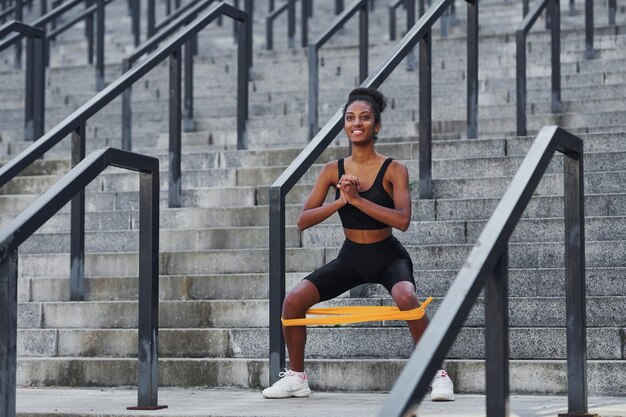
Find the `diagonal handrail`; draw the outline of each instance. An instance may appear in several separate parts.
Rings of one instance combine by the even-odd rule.
[[[516,131],[518,136],[523,136],[527,134],[526,101],[527,103],[526,50],[526,36],[545,8],[550,16],[551,44],[551,92],[551,108],[553,113],[557,113],[562,111],[561,91],[560,48],[560,11],[559,0],[541,0],[535,4],[532,10],[528,13],[516,31]]]
[[[584,235],[583,140],[555,126],[547,126],[540,131],[521,165],[447,293],[378,414],[382,417],[400,417],[422,400],[436,371],[441,365],[482,289],[486,287],[485,306],[487,417],[508,416],[509,379],[508,374],[508,241],[556,151],[564,153],[565,231],[565,258],[566,280],[568,405],[569,413],[587,413],[586,352],[586,320],[584,256],[585,239]]]
[[[295,18],[295,1],[291,0],[287,1],[277,8],[270,11],[266,17],[266,50],[273,50],[273,20],[286,11],[288,12],[288,17],[287,34],[289,47],[294,47],[294,42],[295,24],[292,23]]]
[[[88,14],[85,10],[79,14],[84,19],[91,19],[93,14],[96,14],[97,23],[96,40],[96,62],[95,66],[96,72],[96,89],[101,90],[104,86],[104,26],[105,0],[96,0],[95,11]],[[72,0],[58,6],[29,24],[36,27],[45,28],[47,24],[53,22],[58,17],[80,4],[87,3],[86,0]],[[24,34],[18,33],[3,39],[0,43],[0,52],[13,44],[19,45]],[[92,31],[88,31],[88,61],[92,64],[93,48],[94,39]],[[50,40],[54,39],[55,33],[46,35],[46,53],[48,53]],[[16,68],[21,68],[21,58],[20,54],[16,54]],[[67,25],[63,25],[63,30],[68,29]],[[46,65],[48,64],[46,58]]]
[[[296,6],[296,0],[288,0],[283,4],[275,9],[270,4],[270,10],[266,18],[266,50],[273,50],[273,23],[276,18],[286,11],[287,13],[287,29],[288,47],[292,49],[295,45]],[[301,46],[306,47],[308,43],[308,19],[312,14],[313,7],[312,0],[301,0],[301,17],[302,21],[301,32]]]
[[[26,60],[25,93],[25,103],[24,136],[25,140],[33,140],[40,137],[43,133],[45,117],[45,73],[46,69],[44,64],[46,57],[45,39],[46,35],[45,30],[13,20],[0,27],[0,37],[4,37],[7,34],[16,31],[28,37],[27,43]]]
[[[368,0],[356,0],[351,6],[343,10],[333,21],[328,29],[314,40],[308,45],[308,125],[309,123],[308,136],[309,141],[314,137],[318,130],[319,76],[319,51],[324,44],[345,25],[348,20],[358,12],[359,14],[359,82],[363,82],[366,78],[368,73],[368,8],[369,10]]]
[[[285,295],[285,276],[286,272],[285,245],[285,200],[288,193],[334,139],[342,128],[343,110],[339,109],[269,188],[269,244],[270,298],[269,302],[270,332],[270,383],[278,380],[280,371],[285,365],[285,349],[280,320],[282,305]],[[454,0],[440,0],[431,6],[393,49],[389,57],[375,69],[360,86],[378,88],[420,41],[420,142],[420,198],[428,198],[432,195],[431,142],[432,136],[431,119],[430,68],[430,48],[431,28]],[[471,129],[475,132],[477,116],[478,84],[478,1],[468,1],[468,75],[467,83],[468,115],[468,138]],[[476,41],[475,46],[469,44]]]
[[[184,10],[163,27],[158,27],[152,36],[141,44],[129,55],[122,60],[122,72],[128,71],[134,63],[153,50],[163,41],[195,19],[199,13],[208,8],[216,0],[202,0],[194,3],[190,3],[190,7],[182,7],[176,10]],[[193,117],[194,110],[193,95],[193,59],[196,38],[192,42],[185,45],[184,62],[184,69],[183,112],[183,131],[195,131],[195,124]],[[122,136],[121,147],[128,150],[132,149],[132,108],[131,103],[132,91],[130,87],[124,92],[122,102]],[[242,135],[247,118],[247,104],[243,95],[243,87],[238,85],[238,110],[237,114],[238,140],[238,148],[242,149],[247,146]],[[238,84],[247,83],[244,70],[238,72]],[[247,19],[244,24],[248,25],[246,32],[252,34],[251,19]],[[248,66],[251,66],[251,53],[248,53]],[[240,53],[238,65],[242,65]],[[235,18],[236,30],[239,24]],[[247,44],[252,44],[249,37]],[[250,7],[247,1],[246,8]]]
[[[140,172],[139,276],[138,323],[138,407],[144,409],[164,408],[158,405],[158,345],[159,243],[159,160],[156,158],[111,148],[105,148],[93,152],[75,167],[4,228],[0,232],[0,417],[15,417],[16,377],[17,298],[18,248],[24,241],[79,193],[83,192],[86,186],[110,165]]]
[[[192,22],[179,34],[166,42],[141,63],[127,71],[23,151],[0,168],[0,188],[7,183],[70,134],[72,142],[72,166],[77,165],[85,156],[86,126],[89,119],[163,61],[170,58],[170,83],[172,91],[169,108],[170,118],[170,137],[169,198],[170,206],[180,202],[181,186],[180,178],[181,162],[181,117],[180,85],[181,81],[180,60],[181,50],[197,33],[222,14],[227,14],[241,23],[244,35],[247,27],[245,23],[249,16],[244,12],[220,1],[215,6]],[[83,296],[81,289],[84,278],[83,270],[84,260],[84,192],[81,192],[72,202],[71,238],[71,256],[70,299],[81,300]],[[247,36],[242,36],[239,43],[240,62],[245,62],[239,67],[247,81],[249,66],[245,65]],[[242,87],[247,111],[247,82]]]

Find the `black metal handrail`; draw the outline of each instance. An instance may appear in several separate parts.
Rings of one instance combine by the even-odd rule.
[[[542,0],[537,2],[531,11],[525,16],[524,20],[516,31],[516,95],[517,99],[516,103],[516,131],[518,136],[522,136],[527,134],[526,106],[527,99],[526,54],[526,36],[545,8],[550,16],[551,46],[551,67],[552,71],[551,84],[551,108],[552,112],[557,113],[562,111],[561,93],[560,46],[560,11],[559,0]]]
[[[156,24],[154,29],[156,33],[168,26],[171,23],[184,13],[193,7],[194,7],[199,3],[196,1],[192,1],[176,9],[165,17],[162,21]]]
[[[415,4],[414,0],[397,0],[388,5],[389,19],[389,28],[390,40],[396,40],[396,10],[399,6],[403,5],[406,9],[407,17],[407,30],[413,26],[415,22]],[[424,14],[425,8],[424,0],[419,0],[419,16],[422,16]]]
[[[44,64],[46,56],[45,39],[45,30],[16,21],[11,21],[0,27],[0,37],[4,37],[9,33],[16,31],[27,37],[25,91],[25,103],[24,136],[25,140],[33,140],[43,135],[45,116],[45,73],[46,69]]]
[[[585,0],[585,59],[591,59],[595,58],[594,41],[594,19],[593,0]],[[616,0],[608,0],[608,25],[616,25],[616,13],[617,9]],[[573,8],[573,1],[572,6]]]
[[[192,43],[179,39],[189,39],[196,35],[200,30],[220,16],[225,15],[231,17],[240,24],[240,33],[238,45],[237,120],[237,149],[247,149],[248,95],[248,83],[250,71],[248,59],[250,55],[247,46],[249,39],[248,32],[250,28],[248,13],[220,1],[201,17],[186,25],[182,32],[162,48],[169,48],[173,50],[175,44],[180,48],[184,44],[185,70],[185,85],[184,110],[185,126],[188,130],[192,126],[193,110],[193,88],[192,80],[193,76]],[[181,195],[180,169],[181,127],[181,75],[182,71],[181,58],[181,51],[177,51],[176,65],[170,65],[170,159],[169,203],[171,207],[179,207]],[[124,59],[122,66],[125,74],[133,70],[132,64],[147,51],[154,48],[165,37],[172,31],[184,25],[189,16],[197,13],[196,9],[191,9],[142,45],[130,56]],[[122,100],[122,148],[128,150],[132,148],[131,136],[132,116],[131,93],[131,83],[126,87]],[[197,7],[205,7],[210,1],[199,3]],[[148,58],[149,62],[159,53],[155,52]],[[142,62],[141,67],[145,66],[146,62]]]
[[[113,166],[140,172],[139,246],[138,351],[138,407],[148,409],[163,408],[158,403],[158,363],[159,255],[159,162],[156,158],[111,148],[105,148],[93,152],[75,167],[4,228],[0,232],[0,376],[0,417],[15,416],[16,375],[17,299],[18,247],[49,219],[78,194],[83,192],[87,185],[109,166]]]
[[[194,3],[182,13],[167,26],[158,29],[156,33],[136,48],[134,52],[122,60],[122,72],[128,71],[132,66],[136,62],[142,57],[157,48],[160,43],[197,18],[198,14],[209,7],[216,0],[202,0]],[[185,46],[186,49],[183,55],[185,72],[184,76],[185,80],[185,84],[183,102],[183,127],[184,131],[193,131],[195,127],[193,121],[193,46],[191,42]],[[132,92],[132,88],[128,88],[123,94],[122,107],[122,140],[121,145],[122,149],[132,150],[132,108],[131,104]],[[192,42],[198,40],[195,36]]]
[[[0,22],[4,22],[5,18],[13,12],[13,20],[21,22],[23,21],[23,6],[27,5],[32,6],[31,3],[35,0],[15,0],[13,4],[3,10],[0,14]],[[22,46],[21,41],[17,41],[14,45],[15,45],[14,56],[14,66],[17,70],[21,68],[21,64]],[[40,0],[40,14],[43,15],[47,12],[47,0]]]
[[[277,381],[279,373],[285,364],[285,350],[280,318],[282,306],[285,295],[285,200],[288,193],[342,129],[343,109],[340,108],[279,177],[269,189],[269,203],[270,297],[269,303],[270,349],[270,381]],[[420,41],[420,122],[419,150],[420,154],[420,198],[429,198],[432,194],[432,168],[431,147],[432,133],[431,128],[430,53],[423,53],[425,48],[429,50],[431,28],[453,0],[440,0],[425,12],[425,13],[394,48],[389,57],[374,70],[360,86],[378,88],[414,47]],[[468,76],[467,85],[468,113],[473,112],[468,118],[468,137],[473,124],[477,120],[478,78],[478,46],[476,41],[476,45],[468,45]],[[478,40],[478,2],[474,1],[465,1],[468,5],[468,43]]]
[[[86,124],[89,119],[126,90],[130,86],[166,59],[170,58],[170,83],[173,87],[170,103],[170,205],[173,196],[180,201],[180,136],[181,132],[180,105],[180,85],[181,81],[180,60],[182,46],[219,15],[224,13],[242,22],[242,30],[246,29],[245,21],[248,17],[240,10],[220,2],[209,11],[188,25],[185,30],[156,50],[144,61],[129,70],[45,134],[30,146],[0,168],[0,188],[15,177],[67,136],[72,135],[72,166],[77,165],[85,156]],[[71,237],[71,265],[70,288],[81,289],[84,278],[84,243],[81,239],[84,234],[84,191],[72,200]],[[83,293],[77,290],[70,292],[71,300],[83,300]],[[241,40],[240,56],[245,59],[245,40]]]
[[[555,125],[542,128],[520,167],[440,305],[379,412],[380,417],[401,417],[411,407],[419,403],[427,391],[433,376],[442,363],[483,288],[485,292],[486,401],[487,417],[508,416],[509,388],[508,353],[508,241],[556,151],[564,153],[565,247],[568,400],[569,415],[586,415],[587,409],[585,268],[583,161],[583,141]]]
[[[98,22],[95,41],[96,45],[96,86],[98,90],[104,88],[104,0],[96,0],[97,9],[96,16]],[[30,25],[41,28],[45,28],[47,24],[52,22],[69,10],[80,4],[86,3],[86,0],[72,0],[51,10],[31,23]],[[20,41],[24,35],[19,33],[8,37],[0,42],[0,52],[9,46],[15,44],[20,44]],[[92,36],[88,36],[88,62],[92,63],[93,47],[94,40]],[[49,41],[50,35],[47,38],[46,52],[49,50]],[[17,65],[20,61],[16,53],[16,67],[22,67]],[[88,14],[83,17],[88,20],[92,15]]]
[[[292,49],[295,45],[295,4],[296,0],[287,0],[285,3],[269,12],[266,18],[266,50],[273,50],[273,21],[284,12],[287,11],[287,29],[288,47]]]
[[[308,133],[308,139],[311,140],[318,131],[319,76],[319,50],[329,39],[343,27],[350,18],[358,12],[359,14],[359,83],[363,82],[367,77],[368,73],[368,14],[369,5],[367,0],[356,0],[351,6],[344,10],[335,19],[327,30],[321,34],[312,42],[308,46],[308,122],[309,126]]]
[[[22,12],[18,11],[20,5],[23,7],[35,1],[36,0],[22,0],[18,5],[18,1],[0,11],[0,21],[1,21],[8,17],[10,14],[15,12],[18,15]],[[40,0],[40,15],[44,15],[47,11],[47,1],[44,0]]]

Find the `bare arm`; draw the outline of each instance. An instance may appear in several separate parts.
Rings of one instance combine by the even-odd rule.
[[[342,194],[346,195],[346,200],[352,205],[377,220],[402,231],[406,231],[409,227],[412,213],[411,199],[410,196],[408,171],[405,165],[398,161],[394,160],[389,167],[386,177],[392,186],[394,204],[395,208],[389,208],[378,205],[361,197],[357,192],[356,187],[352,187],[344,193],[342,188]]]
[[[337,184],[337,177],[338,173],[337,162],[333,161],[325,165],[322,169],[311,192],[303,206],[297,220],[297,226],[301,231],[313,226],[325,220],[347,203],[345,196],[328,204],[324,203],[330,188]]]

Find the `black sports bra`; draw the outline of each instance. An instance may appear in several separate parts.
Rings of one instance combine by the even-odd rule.
[[[350,204],[347,204],[338,211],[343,227],[348,229],[363,230],[375,230],[389,227],[390,226],[373,218]],[[393,160],[392,158],[387,158],[383,163],[372,186],[367,190],[359,193],[360,196],[378,205],[389,208],[395,208],[394,201],[385,190],[383,186],[383,177],[388,167]],[[344,158],[338,160],[338,178],[345,174],[344,163]],[[340,199],[340,191],[336,190],[336,199]]]

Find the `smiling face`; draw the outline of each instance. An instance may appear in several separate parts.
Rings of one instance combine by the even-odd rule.
[[[377,134],[380,129],[380,123],[375,123],[375,116],[370,104],[364,101],[353,101],[347,108],[344,117],[344,131],[352,144],[362,143],[366,143],[373,140],[375,134]]]

